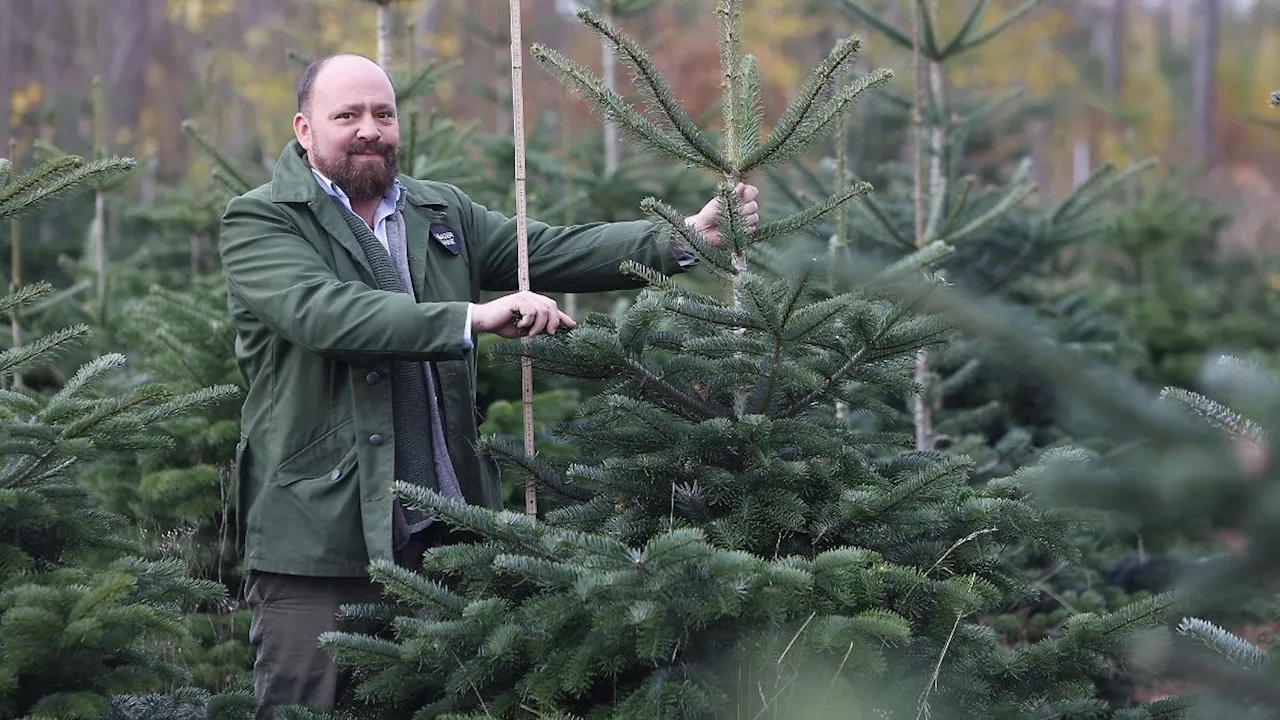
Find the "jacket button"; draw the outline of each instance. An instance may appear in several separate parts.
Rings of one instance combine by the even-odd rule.
[[[366,376],[366,382],[371,385],[378,383],[381,379],[381,375],[375,371],[370,371]]]
[[[372,445],[377,446],[382,445],[383,441],[383,437],[379,434],[374,434],[369,437],[369,441]]]

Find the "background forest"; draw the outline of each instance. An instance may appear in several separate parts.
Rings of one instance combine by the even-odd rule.
[[[720,252],[688,239],[702,259],[699,271],[643,290],[561,298],[584,326],[566,339],[522,346],[483,342],[477,410],[514,512],[522,511],[525,479],[537,479],[543,516],[538,525],[410,494],[479,538],[441,551],[417,575],[373,568],[390,589],[388,606],[352,610],[380,630],[325,638],[364,683],[339,714],[384,717],[1277,717],[1280,700],[1268,649],[1275,634],[1280,503],[1268,432],[1280,417],[1280,108],[1280,3],[1252,0],[524,0],[525,84],[530,216],[556,225],[692,213],[740,169],[761,188],[763,231]],[[242,392],[217,251],[218,219],[230,198],[267,180],[290,133],[298,74],[310,58],[339,49],[366,53],[391,69],[401,101],[401,171],[454,184],[486,207],[515,214],[508,5],[496,0],[0,0],[0,256],[7,280],[0,366],[0,718],[248,718],[252,661],[235,540],[234,472]],[[582,65],[674,136],[657,159],[634,117],[605,113],[565,68]],[[519,356],[534,357],[538,457],[521,453]],[[636,65],[658,71],[666,86],[635,81]]]

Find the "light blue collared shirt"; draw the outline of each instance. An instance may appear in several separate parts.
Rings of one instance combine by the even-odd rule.
[[[397,178],[382,199],[373,216],[373,234],[390,254],[387,232],[387,222],[397,211],[403,190],[403,186]],[[331,196],[339,200],[347,210],[355,214],[349,198],[345,192],[322,173],[312,167],[313,174],[322,188]],[[473,349],[474,344],[470,334],[472,305],[468,304],[463,336],[463,347],[468,350]]]

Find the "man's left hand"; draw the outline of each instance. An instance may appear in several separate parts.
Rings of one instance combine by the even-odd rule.
[[[716,247],[722,247],[723,240],[718,227],[718,215],[721,209],[722,199],[718,195],[709,201],[696,215],[686,218],[686,222],[710,244]],[[758,205],[755,199],[760,191],[756,186],[740,183],[735,188],[749,232],[754,232],[759,220]]]

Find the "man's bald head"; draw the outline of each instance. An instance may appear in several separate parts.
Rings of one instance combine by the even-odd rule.
[[[319,58],[310,63],[304,70],[297,89],[297,112],[306,114],[310,112],[310,104],[315,90],[315,86],[323,70],[335,61],[339,61],[337,69],[341,72],[346,70],[359,69],[365,70],[376,69],[386,80],[387,86],[391,88],[391,82],[385,71],[372,59],[357,53],[344,52],[333,54]]]

